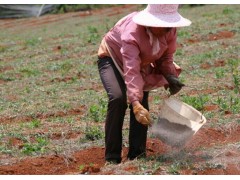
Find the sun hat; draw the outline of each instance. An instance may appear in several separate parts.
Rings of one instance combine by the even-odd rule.
[[[191,21],[181,16],[178,12],[178,4],[148,4],[146,8],[138,13],[133,17],[133,21],[137,24],[144,26],[155,27],[180,27],[189,26],[191,23]]]

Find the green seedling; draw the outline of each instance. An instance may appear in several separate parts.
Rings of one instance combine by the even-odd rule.
[[[80,170],[78,171],[82,171],[85,167],[85,165],[80,165],[78,169]]]
[[[25,40],[25,44],[28,46],[35,46],[41,42],[42,40],[42,38],[40,37],[36,37],[29,39]]]
[[[225,75],[226,70],[223,68],[216,68],[215,71],[215,77],[218,79],[220,79],[224,77]]]
[[[104,137],[103,132],[99,126],[89,126],[87,127],[86,128],[85,133],[85,137],[87,140],[91,140],[92,141],[102,139]]]
[[[29,77],[34,76],[36,76],[40,74],[41,73],[37,70],[32,69],[28,68],[24,68],[20,70],[20,73],[24,75],[23,76]]]
[[[8,74],[3,75],[5,74],[0,74],[0,80],[8,82],[6,81],[13,81],[17,78],[13,77],[10,76],[14,76],[12,74],[6,75]]]
[[[12,150],[7,148],[6,146],[0,146],[0,153],[9,154],[13,153],[12,152]]]
[[[204,106],[210,99],[208,95],[199,95],[198,97],[192,96],[183,96],[181,97],[183,101],[184,102],[192,106],[198,110],[200,111],[203,110]]]
[[[31,122],[29,122],[27,126],[32,129],[40,127],[41,123],[41,121],[37,119],[32,120]]]
[[[0,46],[0,53],[2,53],[6,51],[8,49],[6,47],[2,46]]]
[[[191,35],[188,31],[180,30],[178,33],[178,37],[181,38],[190,38],[191,36]]]
[[[90,43],[94,44],[99,40],[100,36],[98,33],[98,32],[97,28],[92,26],[88,26],[89,37],[88,38],[88,43]]]
[[[175,163],[171,165],[170,166],[167,171],[169,173],[175,175],[179,175],[180,173],[179,174],[180,168],[180,164],[179,163]]]
[[[46,149],[46,147],[48,144],[49,143],[46,138],[38,137],[36,139],[36,143],[29,143],[31,142],[25,143],[23,144],[22,153],[26,154],[27,155],[31,155],[39,153],[44,153]]]
[[[225,10],[224,8],[222,12],[224,15],[228,15],[234,13],[234,10],[233,10],[229,8],[225,8]]]
[[[232,79],[234,86],[234,91],[236,94],[240,94],[240,74],[239,70],[240,68],[240,64],[239,60],[235,59],[230,59],[228,62],[228,64],[230,67],[232,78]]]
[[[103,98],[99,99],[99,104],[97,105],[95,104],[90,106],[90,108],[89,113],[91,118],[96,122],[102,122],[105,118],[107,110],[107,102],[103,100]]]
[[[237,95],[230,94],[230,96],[226,97],[218,97],[215,103],[220,107],[221,111],[225,111],[223,112],[230,111],[232,113],[236,114],[239,113],[240,109],[240,101],[239,97],[235,96]]]

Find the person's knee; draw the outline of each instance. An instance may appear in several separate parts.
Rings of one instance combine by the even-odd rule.
[[[120,95],[116,95],[116,93],[114,97],[113,95],[110,99],[110,103],[113,104],[118,105],[116,106],[123,107],[125,109],[127,109],[127,100],[126,96]]]

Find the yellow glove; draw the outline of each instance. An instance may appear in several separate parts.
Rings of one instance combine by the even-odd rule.
[[[150,124],[152,123],[150,117],[148,110],[147,110],[140,104],[136,104],[138,105],[133,106],[133,111],[135,115],[136,120],[140,123],[146,126],[148,125],[152,125]]]

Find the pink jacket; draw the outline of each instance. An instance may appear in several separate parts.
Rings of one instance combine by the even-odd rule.
[[[127,89],[127,96],[130,102],[130,103],[137,100],[141,102],[143,95],[143,91],[148,91],[162,86],[166,86],[169,84],[165,78],[166,75],[172,74],[176,76],[180,74],[181,68],[177,69],[173,63],[173,55],[176,50],[176,41],[177,37],[176,28],[174,28],[167,33],[165,37],[159,37],[160,51],[154,55],[152,49],[149,36],[146,32],[146,27],[138,25],[132,21],[132,17],[138,12],[134,12],[126,16],[120,20],[118,22],[105,36],[105,40],[114,59],[123,72],[123,75]]]

